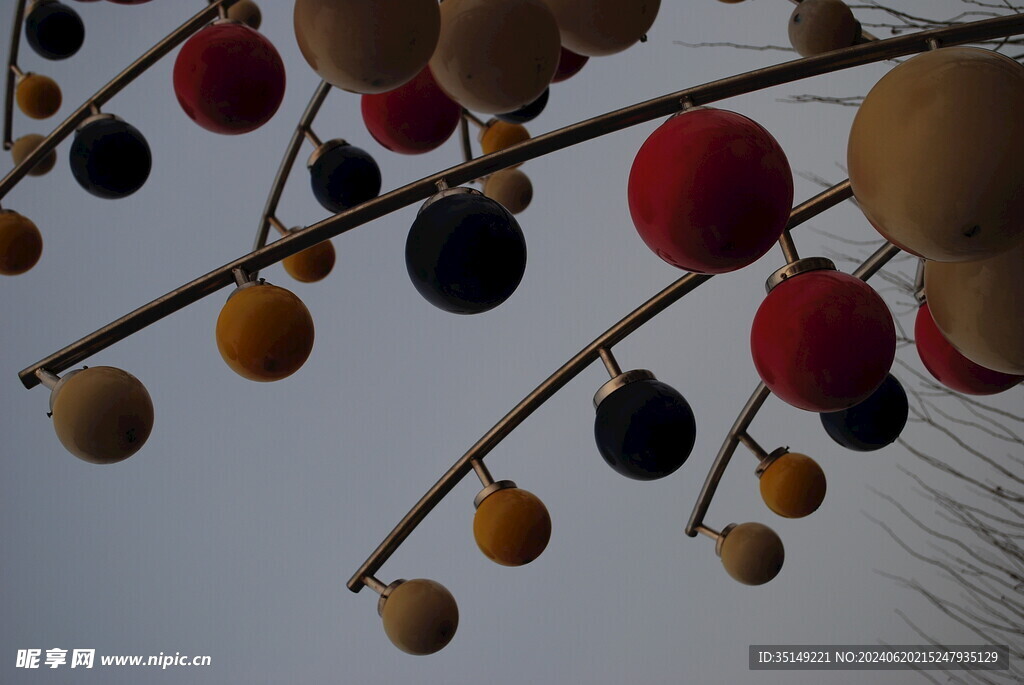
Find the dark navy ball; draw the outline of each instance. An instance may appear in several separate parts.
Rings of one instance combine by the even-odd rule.
[[[76,181],[89,193],[101,198],[114,199],[126,197],[141,188],[150,174],[152,162],[150,149],[145,139],[138,130],[126,122],[111,118],[102,118],[88,123],[77,131],[70,152],[70,166]]]
[[[43,1],[34,5],[25,20],[25,36],[28,43],[36,53],[47,59],[58,60],[70,57],[78,51],[84,42],[85,29],[82,21],[78,14],[71,8],[58,2]]]
[[[549,98],[549,89],[545,89],[541,95],[534,101],[512,112],[500,114],[496,114],[495,118],[508,123],[519,124],[523,124],[531,121],[541,114],[545,108]]]
[[[654,480],[670,475],[686,461],[694,447],[696,429],[694,415],[691,408],[683,396],[669,385],[653,379],[644,379],[632,382],[615,390],[599,404],[595,421],[595,437],[599,451],[608,464],[620,474],[638,480]]]
[[[826,431],[832,439],[840,445],[849,449],[859,451],[872,451],[880,449],[895,441],[903,430],[908,418],[908,399],[905,391],[895,377],[889,374],[878,389],[865,400],[860,403],[842,411],[820,414],[821,421]]]
[[[364,150],[348,144],[336,144],[325,149],[309,168],[312,190],[319,203],[328,211],[336,213],[349,209],[378,196],[382,182],[380,170],[374,159]]]
[[[421,210],[411,228],[406,242],[406,259],[407,269],[414,286],[430,303],[446,311],[461,314],[473,314],[490,310],[505,301],[516,289],[524,274],[526,265],[526,244],[521,228],[511,214],[497,202],[474,191],[447,195],[436,199]]]

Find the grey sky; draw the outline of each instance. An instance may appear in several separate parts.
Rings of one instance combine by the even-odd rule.
[[[494,451],[486,461],[494,477],[512,479],[544,500],[554,520],[551,543],[540,559],[521,569],[498,567],[477,551],[471,529],[476,478],[461,483],[378,574],[382,580],[425,577],[444,583],[459,601],[461,624],[453,643],[432,658],[397,652],[382,631],[372,591],[351,595],[343,584],[420,495],[503,414],[576,351],[681,273],[649,252],[633,229],[625,198],[631,160],[656,121],[525,164],[536,190],[532,206],[519,217],[528,245],[527,274],[514,297],[490,313],[460,318],[426,304],[409,282],[402,255],[415,208],[408,208],[338,238],[335,273],[319,284],[297,284],[277,265],[262,276],[299,294],[314,315],[317,342],[305,367],[283,382],[256,385],[233,374],[220,358],[212,335],[224,290],[87,360],[125,369],[144,381],[155,403],[156,425],[145,449],[124,463],[104,468],[78,461],[62,449],[46,416],[46,390],[21,390],[16,371],[153,298],[250,250],[261,207],[291,131],[319,80],[296,49],[288,1],[263,0],[264,31],[282,54],[289,79],[284,103],[272,122],[245,137],[221,137],[199,128],[180,111],[171,86],[172,54],[105,107],[142,130],[153,150],[153,175],[137,194],[116,202],[89,197],[71,178],[65,142],[53,173],[24,180],[2,203],[36,221],[45,239],[42,261],[28,274],[3,280],[0,296],[0,435],[0,521],[4,552],[0,576],[0,680],[6,683],[458,683],[851,683],[868,679],[857,673],[750,672],[746,646],[759,643],[920,643],[893,608],[936,619],[919,599],[873,571],[927,577],[934,572],[914,562],[862,513],[904,522],[869,486],[927,508],[895,465],[915,462],[896,447],[868,454],[845,452],[826,437],[816,417],[770,399],[750,431],[766,448],[788,445],[819,460],[830,480],[827,498],[818,513],[797,522],[776,518],[760,500],[751,455],[738,452],[706,520],[710,526],[757,520],[775,528],[786,545],[786,565],[773,583],[751,589],[727,577],[708,539],[687,539],[682,529],[721,439],[758,380],[749,355],[749,326],[768,274],[783,262],[777,247],[751,267],[704,285],[615,349],[622,368],[647,368],[686,395],[697,416],[697,444],[687,465],[662,482],[627,481],[605,465],[593,442],[592,394],[607,377],[598,364],[581,374]],[[785,53],[683,48],[672,41],[785,44],[790,2],[770,0],[729,5],[711,0],[665,0],[646,44],[588,63],[578,76],[552,87],[549,109],[527,128],[539,133],[645,99],[794,57]],[[65,93],[59,118],[35,123],[16,112],[15,133],[48,132],[99,86],[204,4],[197,1],[123,5],[70,2],[86,21],[86,43],[70,61],[46,62],[23,46],[21,67],[55,77]],[[800,93],[861,94],[890,67],[878,64],[720,103],[757,120],[779,139],[793,168],[840,180],[853,108],[778,103],[779,97]],[[394,155],[374,143],[361,122],[358,96],[335,91],[314,124],[321,139],[342,137],[376,156],[387,190],[460,161],[457,140],[419,158]],[[46,673],[13,668],[18,648],[95,648],[98,654],[210,654],[213,667],[185,669],[100,668]],[[325,217],[308,188],[306,145],[277,215],[288,225],[306,225]],[[847,203],[811,224],[858,241],[875,237],[859,212]],[[959,3],[948,0],[905,0],[900,7],[951,15]],[[951,642],[978,642],[971,634],[935,619],[934,636]],[[803,228],[796,237],[802,254],[818,254],[829,240]],[[919,682],[912,673],[875,672],[874,683]],[[813,183],[796,179],[797,203],[819,191]],[[12,15],[13,0],[0,0],[0,18]],[[1020,413],[1020,390],[1004,401]]]

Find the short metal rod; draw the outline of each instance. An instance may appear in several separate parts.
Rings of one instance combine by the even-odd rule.
[[[482,486],[485,488],[494,483],[494,480],[492,476],[484,463],[482,458],[476,458],[469,461],[480,481]]]
[[[617,362],[610,349],[606,348],[599,348],[598,351],[600,358],[609,374],[613,378],[619,376],[622,372]]]
[[[926,262],[924,258],[920,258],[919,257],[915,275],[914,288],[914,296],[919,305],[924,303],[926,301],[925,288],[925,266]]]
[[[24,78],[25,74],[16,64],[12,64],[10,67],[16,78],[16,81],[20,81],[20,79]]]
[[[467,118],[466,116],[462,116],[460,120],[460,140],[464,161],[469,163],[473,158],[473,154],[470,135]]]
[[[800,259],[795,243],[788,229],[785,229],[779,237],[778,242],[782,250],[784,257],[789,265]]]
[[[894,257],[900,252],[900,248],[890,243],[887,243],[878,249],[870,256],[854,271],[852,275],[862,280],[866,281],[879,271]]]
[[[702,488],[685,529],[685,533],[691,537],[695,537],[713,498],[719,483],[739,442],[737,436],[745,432],[761,407],[771,393],[762,381],[757,386],[738,416],[719,451]]]
[[[250,278],[244,269],[240,268],[232,269],[232,274],[236,285],[240,287],[250,282]]]
[[[21,32],[27,0],[16,0],[14,4],[14,15],[11,27],[11,35],[6,74],[4,108],[3,139],[3,146],[5,150],[10,149],[13,144],[13,112],[16,78],[20,76],[20,70],[17,66]]]
[[[322,141],[315,133],[312,129],[311,126],[307,125],[302,130],[304,136],[313,146],[318,148],[322,145]]]
[[[60,379],[57,375],[41,368],[36,371],[36,376],[42,385],[51,390],[56,386]]]
[[[485,122],[484,122],[469,111],[463,108],[462,113],[463,119],[471,122],[479,128],[485,128],[486,126]]]
[[[253,251],[261,250],[267,243],[270,226],[269,217],[275,216],[286,182],[296,160],[304,138],[303,132],[312,123],[323,104],[332,87],[328,82],[322,80],[315,90],[292,135],[269,191],[255,239]],[[258,268],[253,271],[254,276],[258,276]]]
[[[705,525],[702,524],[695,527],[696,532],[706,536],[716,541],[721,537],[721,533]]]
[[[371,575],[363,578],[362,583],[379,595],[383,594],[387,587],[387,585],[375,577]]]
[[[217,0],[191,18],[159,42],[101,88],[53,131],[18,165],[0,181],[0,200],[32,169],[62,141],[71,134],[82,121],[92,114],[92,108],[102,106],[163,57],[208,23],[214,17],[221,6],[230,6],[239,0]],[[7,79],[12,94],[11,71]]]
[[[272,215],[267,217],[267,221],[271,224],[270,225],[276,229],[280,235],[286,235],[290,232],[288,228],[275,216]]]
[[[768,457],[768,452],[761,447],[746,431],[736,434],[736,439],[740,441],[745,446],[761,461],[762,461]]]

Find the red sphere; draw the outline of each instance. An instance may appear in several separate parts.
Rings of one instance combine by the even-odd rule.
[[[1002,392],[1015,386],[1023,380],[1024,376],[1010,375],[984,367],[970,360],[963,355],[944,337],[934,321],[927,304],[923,304],[918,311],[915,323],[915,341],[920,359],[931,375],[943,385],[952,390],[971,395],[990,395]]]
[[[427,65],[412,80],[393,90],[378,94],[363,94],[361,104],[362,114],[366,127],[375,140],[389,150],[404,154],[417,154],[427,152],[440,146],[449,138],[459,124],[462,108],[444,93],[437,84]]]
[[[896,335],[892,317],[882,298],[867,284],[851,275],[831,270],[819,270],[800,274],[780,283],[768,294],[755,315],[751,333],[751,348],[754,364],[761,378],[772,392],[791,405],[813,412],[832,412],[852,407],[868,397],[885,379],[895,357]]]
[[[589,60],[589,56],[580,55],[569,50],[564,47],[561,48],[560,59],[551,82],[554,83],[564,81],[578,73]]]
[[[790,167],[781,146],[764,128],[742,115],[718,109],[698,108],[670,118],[651,134],[637,154],[628,179],[629,208],[636,228],[645,243],[664,260],[680,268],[703,273],[723,273],[736,270],[757,260],[777,241],[788,220],[793,197],[793,182]]]
[[[202,29],[186,42],[179,53],[174,66],[173,77],[175,93],[185,113],[203,128],[220,134],[243,134],[260,127],[274,115],[282,101],[285,89],[285,74],[283,62],[273,45],[261,34],[245,25],[232,23],[217,23]]]

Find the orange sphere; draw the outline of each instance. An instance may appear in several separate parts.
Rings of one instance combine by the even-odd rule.
[[[39,145],[46,138],[38,134],[27,134],[14,141],[11,150],[12,157],[15,165],[20,165]],[[56,150],[54,149],[42,158],[32,169],[28,171],[28,175],[35,176],[41,176],[49,172],[56,165]]]
[[[725,533],[720,545],[719,553],[724,567],[731,577],[741,583],[748,585],[761,585],[773,579],[781,569],[784,561],[784,550],[781,540],[773,530],[759,523],[741,523]]]
[[[533,186],[527,175],[518,169],[508,168],[497,172],[486,178],[483,187],[483,194],[496,201],[513,214],[517,214],[525,210],[529,205],[533,196]]]
[[[220,353],[231,369],[247,379],[263,382],[280,380],[297,371],[309,357],[314,341],[314,326],[309,311],[298,297],[286,289],[267,284],[247,285],[236,290],[221,310],[216,327],[216,339]]]
[[[499,120],[492,120],[481,132],[479,137],[482,153],[485,155],[500,151],[530,139],[530,134],[523,125],[510,123]],[[518,164],[508,168],[517,168]]]
[[[59,86],[53,79],[43,75],[31,73],[20,79],[16,88],[16,97],[19,108],[27,116],[34,119],[45,119],[55,114],[60,108],[62,101],[62,94]]]
[[[381,616],[385,632],[392,643],[404,652],[415,655],[425,655],[437,652],[448,644],[457,630],[459,618],[458,607],[452,595],[443,585],[428,579],[405,580],[393,588],[383,605]]]
[[[39,260],[42,250],[42,239],[39,230],[32,221],[14,211],[6,210],[0,210],[0,274],[7,275],[18,275],[31,269]]]
[[[139,380],[130,374],[117,368],[101,366],[89,368],[67,374],[55,389],[51,399],[52,419],[57,436],[65,448],[75,456],[90,463],[107,464],[119,462],[131,456],[141,448],[151,433],[154,417],[153,405],[147,390]]]
[[[809,515],[819,508],[826,493],[826,479],[821,467],[810,457],[797,453],[785,453],[770,463],[760,476],[760,492],[765,503],[774,513],[787,518],[799,518]]]
[[[331,241],[327,240],[283,259],[282,264],[287,273],[296,280],[302,282],[316,282],[322,280],[332,271],[336,258],[335,250]]]
[[[473,523],[474,537],[481,551],[491,560],[505,566],[520,566],[531,562],[543,552],[550,538],[551,530],[550,516],[543,502],[530,492],[514,487],[494,491],[481,502],[476,511]]]

